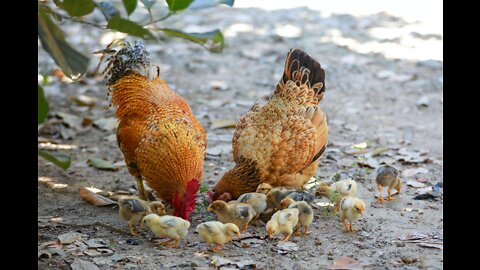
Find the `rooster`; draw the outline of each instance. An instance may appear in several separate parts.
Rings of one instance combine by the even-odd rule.
[[[149,55],[144,45],[136,40],[133,45],[127,42],[113,43],[101,52],[105,54],[113,54],[106,60],[107,65],[102,74],[106,74],[107,84],[112,103],[116,109],[115,114],[118,121],[117,136],[117,143],[123,154],[130,174],[135,177],[140,195],[143,200],[148,200],[143,183],[143,179],[159,198],[171,204],[174,215],[189,221],[189,213],[195,209],[197,193],[202,179],[206,145],[206,135],[204,129],[193,114],[188,104],[182,97],[171,90],[165,81],[161,80],[159,66],[155,78],[151,79],[149,75],[150,67]],[[119,44],[119,50],[114,50],[110,47]]]
[[[257,103],[236,123],[236,130],[233,136],[233,156],[236,167],[226,172],[210,193],[211,199],[219,199],[226,200],[238,198],[241,194],[254,191],[260,183],[268,183],[273,186],[300,188],[312,177],[318,167],[318,160],[326,149],[328,129],[326,116],[317,105],[323,97],[325,90],[325,73],[318,62],[300,49],[296,49],[289,52],[286,60],[283,75],[266,105],[261,106]]]

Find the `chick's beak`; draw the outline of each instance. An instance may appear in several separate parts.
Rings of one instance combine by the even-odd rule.
[[[240,232],[237,232],[237,235],[240,239],[241,236]]]
[[[141,226],[143,229],[144,225],[144,221],[143,218],[140,224],[140,228]]]

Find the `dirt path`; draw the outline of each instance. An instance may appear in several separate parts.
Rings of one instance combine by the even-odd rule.
[[[40,143],[39,148],[57,148],[59,152],[71,154],[73,166],[64,172],[40,158],[38,160],[38,244],[39,244],[39,269],[69,269],[72,263],[92,262],[101,269],[162,269],[173,268],[206,269],[215,264],[223,269],[255,264],[258,269],[324,269],[342,256],[357,260],[366,269],[443,269],[443,198],[441,193],[433,201],[412,199],[427,188],[443,182],[443,119],[442,61],[415,61],[410,59],[389,59],[382,53],[370,53],[368,49],[390,47],[408,48],[412,43],[442,44],[442,35],[404,32],[397,37],[376,37],[370,29],[413,29],[412,24],[384,13],[358,17],[342,14],[329,16],[301,7],[287,12],[260,9],[225,9],[205,17],[208,11],[185,14],[169,21],[172,28],[191,28],[194,30],[222,28],[227,42],[223,54],[210,54],[198,46],[181,40],[165,40],[156,44],[147,44],[153,62],[161,65],[161,76],[189,102],[194,112],[206,129],[208,144],[204,181],[211,188],[227,169],[234,167],[231,154],[232,129],[213,129],[210,121],[217,119],[238,120],[256,100],[262,100],[272,92],[282,72],[283,62],[289,48],[300,47],[319,60],[326,71],[327,92],[320,106],[328,114],[330,128],[327,152],[322,158],[315,177],[317,180],[329,179],[341,171],[349,172],[359,183],[359,195],[367,203],[366,215],[353,225],[359,232],[346,234],[338,218],[327,207],[318,206],[309,237],[292,237],[290,248],[264,238],[265,227],[251,227],[242,241],[234,241],[216,255],[209,252],[193,231],[198,223],[213,216],[203,210],[193,215],[191,231],[178,249],[157,248],[149,241],[152,235],[146,232],[137,238],[114,232],[102,226],[72,227],[57,224],[58,221],[77,224],[91,223],[98,220],[125,229],[128,227],[118,217],[118,209],[110,206],[94,208],[79,197],[79,187],[94,187],[102,190],[129,190],[135,185],[123,162],[123,157],[116,144],[114,125],[99,127],[113,119],[113,108],[107,108],[106,91],[101,78],[87,78],[81,83],[69,83],[50,77],[50,83],[44,87],[50,104],[50,119],[39,132],[41,137],[56,141],[58,144]],[[367,162],[375,168],[374,162],[395,164],[403,173],[404,182],[408,182],[396,200],[380,207],[374,203],[374,168],[362,166],[365,155],[352,155],[352,145],[368,142],[368,151],[381,146],[389,149]],[[69,32],[78,48],[86,52],[101,49],[105,45],[96,43],[101,37],[95,29],[85,35],[75,35],[84,29],[72,25]],[[43,244],[69,232],[81,233],[81,240],[58,249]],[[89,158],[102,158],[120,166],[118,171],[101,171],[85,163]],[[96,105],[90,109],[74,105],[70,98],[81,94],[97,98]],[[39,74],[50,73],[54,65],[39,45]],[[65,123],[79,127],[85,118],[94,120],[93,126],[70,128]],[[90,239],[100,239],[100,248],[85,243]],[[56,113],[67,113],[78,117],[55,118]],[[188,25],[203,25],[194,29]]]

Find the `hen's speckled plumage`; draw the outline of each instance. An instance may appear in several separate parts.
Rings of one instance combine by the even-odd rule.
[[[299,49],[289,52],[285,64],[285,70],[283,76],[269,100],[264,106],[260,106],[257,102],[237,123],[233,139],[233,156],[236,166],[225,174],[214,189],[213,200],[225,192],[231,193],[233,200],[245,192],[253,192],[260,183],[266,182],[274,186],[302,187],[316,171],[318,164],[318,159],[326,149],[328,128],[326,116],[317,105],[322,98],[325,90],[325,73],[318,62]]]

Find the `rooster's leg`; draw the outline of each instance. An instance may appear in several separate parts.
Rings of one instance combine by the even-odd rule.
[[[140,200],[141,199],[145,201],[148,201],[148,199],[143,183],[143,181],[141,177],[136,176],[135,178],[136,180],[139,193]]]

